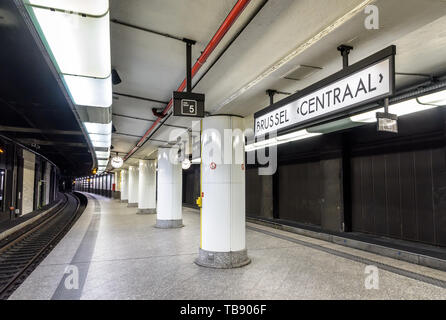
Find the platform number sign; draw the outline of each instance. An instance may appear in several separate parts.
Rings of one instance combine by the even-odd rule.
[[[196,116],[197,114],[197,102],[196,100],[182,99],[181,102],[182,115],[191,115]]]
[[[200,117],[200,118],[204,117],[204,102],[205,98],[204,94],[193,93],[183,92],[173,92],[173,101],[174,107],[173,114],[174,116],[189,117]]]

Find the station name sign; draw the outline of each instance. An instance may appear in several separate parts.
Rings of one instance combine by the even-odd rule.
[[[279,133],[313,125],[364,110],[364,106],[394,94],[395,82],[395,65],[394,61],[396,50],[395,46],[391,46],[355,64],[345,68],[337,73],[265,109],[255,113],[255,137],[262,136],[275,130]]]

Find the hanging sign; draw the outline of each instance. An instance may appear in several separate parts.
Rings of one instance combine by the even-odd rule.
[[[388,113],[382,113],[378,112],[376,113],[377,121],[377,127],[378,131],[388,132],[393,133],[398,133],[398,119],[397,115]]]
[[[395,68],[394,59],[396,51],[395,46],[391,46],[355,64],[345,68],[337,73],[255,114],[255,136],[261,136],[274,131],[280,132],[291,131],[299,129],[337,118],[360,111],[364,111],[364,106],[394,94],[395,82]]]
[[[200,117],[200,118],[204,117],[204,107],[205,95],[203,94],[188,92],[173,92],[173,116]]]

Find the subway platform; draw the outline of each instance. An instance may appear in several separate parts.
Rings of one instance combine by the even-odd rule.
[[[184,228],[174,229],[155,229],[156,215],[152,214],[141,215],[124,203],[97,195],[87,194],[89,201],[86,210],[70,231],[9,299],[222,299],[248,299],[252,300],[271,299],[446,299],[446,272],[311,238],[252,223],[247,223],[247,250],[252,263],[241,268],[229,269],[214,269],[197,266],[194,261],[198,254],[200,231],[199,211],[183,207]],[[368,265],[378,266],[378,287],[366,289],[367,275],[365,271]],[[73,282],[75,276],[79,281]]]

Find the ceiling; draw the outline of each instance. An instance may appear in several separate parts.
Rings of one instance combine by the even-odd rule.
[[[84,175],[89,173],[93,166],[94,159],[90,152],[89,144],[85,137],[71,101],[57,75],[52,68],[52,64],[40,43],[39,38],[23,17],[26,16],[13,1],[1,1],[0,6],[0,59],[2,65],[0,76],[0,133],[21,143],[43,155],[56,164],[61,170],[62,174],[71,175]]]
[[[381,0],[375,1],[353,0],[269,0],[263,7],[264,1],[251,1],[194,79],[195,91],[206,94],[206,111],[212,114],[223,113],[242,115],[249,126],[253,113],[267,106],[270,100],[264,91],[271,89],[293,93],[334,73],[342,68],[342,61],[336,47],[341,44],[349,44],[355,48],[350,55],[351,64],[392,44],[397,45],[396,70],[401,73],[446,74],[446,2],[442,0]],[[155,1],[133,0],[126,1],[110,0],[110,11],[111,21],[111,41],[112,67],[118,71],[123,82],[113,87],[115,93],[112,106],[113,124],[116,130],[112,138],[113,152],[119,152],[124,155],[131,150],[156,119],[152,113],[152,108],[164,109],[171,96],[185,77],[185,44],[179,40],[142,30],[147,29],[180,38],[188,38],[198,41],[193,48],[194,63],[236,2],[232,0],[209,1],[205,0],[188,1],[162,0]],[[155,158],[157,147],[175,139],[174,130],[191,127],[191,120],[171,117],[164,124],[125,164],[136,164],[139,159]],[[379,30],[369,30],[364,27],[365,14],[363,9],[365,4],[375,4],[379,9]],[[283,77],[300,65],[317,66],[316,72],[302,80],[290,80]],[[397,76],[397,89],[426,80],[421,77],[407,76]],[[226,51],[216,60],[223,50],[232,41]],[[250,19],[260,7],[260,10],[250,22]],[[134,25],[138,28],[126,26],[121,23]],[[286,96],[278,95],[277,100]],[[241,29],[240,35],[233,39]]]

